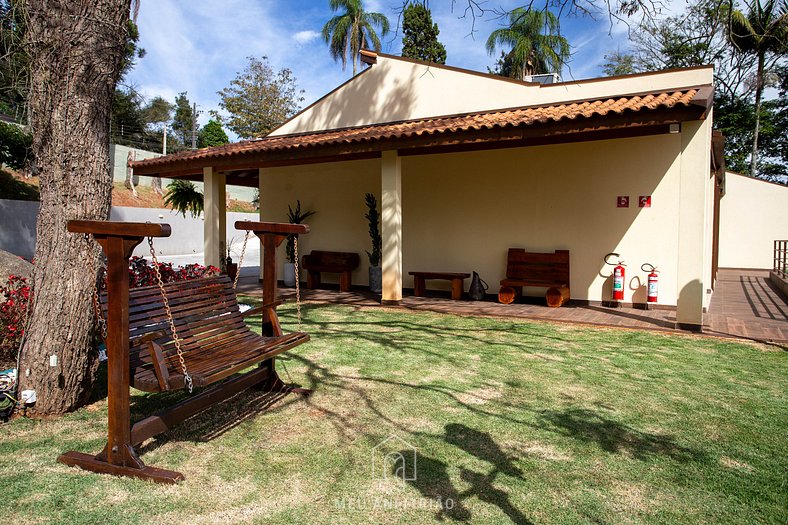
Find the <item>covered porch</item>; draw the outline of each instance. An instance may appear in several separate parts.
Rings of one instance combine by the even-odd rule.
[[[659,242],[672,250],[665,304],[676,308],[675,324],[700,328],[706,300],[704,282],[709,283],[705,254],[711,250],[707,217],[710,192],[710,114],[713,89],[709,84],[690,88],[640,93],[611,99],[597,98],[558,104],[548,104],[276,136],[136,162],[136,174],[201,181],[205,183],[205,263],[218,265],[225,248],[225,195],[227,183],[260,188],[261,220],[285,221],[284,211],[297,199],[317,210],[312,234],[304,239],[304,247],[342,250],[353,237],[352,251],[369,250],[365,224],[348,226],[364,210],[359,207],[366,191],[379,197],[382,220],[383,303],[401,303],[408,270],[465,271],[469,264],[484,271],[494,291],[506,260],[473,258],[488,238],[497,250],[524,243],[525,231],[534,239],[526,248],[550,252],[552,247],[573,250],[572,299],[591,304],[604,300],[609,279],[600,273],[598,258],[606,252],[628,247],[635,252],[635,221],[644,232],[661,218],[640,216],[643,210],[631,209],[624,215],[614,209],[618,192],[629,194],[664,192],[666,218],[679,224]],[[598,229],[612,232],[584,245],[561,232],[594,221]],[[536,211],[532,201],[522,213],[515,212],[528,194],[541,202],[551,195],[556,201]],[[543,171],[518,175],[519,164],[539,165]],[[355,283],[364,284],[366,264],[362,264]],[[627,300],[634,303],[642,289],[632,289]],[[475,208],[475,198],[482,196],[486,204]],[[414,219],[404,231],[403,212],[407,208],[405,220]],[[441,264],[440,268],[420,267]]]

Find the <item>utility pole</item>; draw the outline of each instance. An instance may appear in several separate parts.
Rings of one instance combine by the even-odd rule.
[[[167,155],[167,122],[165,121],[163,125],[163,144],[162,151],[163,155]]]
[[[192,151],[197,149],[196,141],[197,137],[197,108],[196,103],[193,103],[193,111],[192,134]]]

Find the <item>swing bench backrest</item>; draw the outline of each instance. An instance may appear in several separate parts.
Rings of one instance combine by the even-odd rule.
[[[164,286],[181,345],[184,360],[195,387],[203,387],[219,381],[301,344],[309,340],[309,336],[301,331],[283,335],[276,321],[275,307],[280,303],[265,305],[241,313],[232,284],[227,276],[219,276],[169,283]],[[158,285],[129,290],[130,379],[132,386],[142,391],[157,392],[184,388],[184,377],[170,329],[163,300]],[[252,332],[243,321],[246,316],[265,311],[274,321],[274,336],[265,337]]]

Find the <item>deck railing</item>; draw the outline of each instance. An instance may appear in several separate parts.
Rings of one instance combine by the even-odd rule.
[[[782,278],[784,279],[788,279],[788,240],[774,240],[774,272]]]

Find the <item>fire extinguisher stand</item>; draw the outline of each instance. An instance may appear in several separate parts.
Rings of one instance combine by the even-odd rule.
[[[647,280],[647,299],[646,308],[647,310],[651,309],[653,305],[656,305],[658,298],[658,269],[650,263],[645,263],[641,266],[641,270],[648,273]]]
[[[606,265],[614,266],[613,273],[613,283],[612,288],[611,301],[609,306],[621,309],[624,298],[625,272],[625,265],[624,261],[620,260],[620,254],[614,252],[610,252],[603,258]],[[618,258],[616,262],[611,262],[610,259],[612,257]]]

